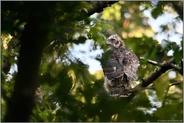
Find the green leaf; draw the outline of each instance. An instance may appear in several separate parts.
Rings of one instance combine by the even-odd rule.
[[[176,47],[174,50],[173,57],[174,55],[174,59],[176,64],[179,64],[180,60],[181,61],[183,54],[182,50],[179,50],[179,47]]]
[[[153,82],[155,83],[153,83],[156,90],[156,94],[158,98],[158,100],[162,101],[164,97],[168,90],[167,91],[169,84],[169,80],[168,75],[169,74],[165,73],[163,75],[159,77],[156,81]]]
[[[80,36],[77,41],[73,42],[76,44],[83,43],[88,39],[86,37]]]
[[[163,13],[162,9],[164,2],[160,2],[159,0],[159,3],[158,3],[156,8],[153,9],[151,13],[154,19],[155,19],[160,15]]]

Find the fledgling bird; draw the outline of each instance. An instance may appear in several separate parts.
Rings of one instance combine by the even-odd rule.
[[[103,54],[101,63],[104,74],[104,86],[108,93],[112,96],[128,97],[131,93],[132,90],[131,83],[137,80],[137,72],[139,65],[140,67],[139,61],[135,53],[128,49],[126,49],[124,43],[121,39],[116,33],[115,35],[111,35],[108,39],[107,37],[106,45],[110,46],[109,47],[109,49]]]
[[[43,97],[41,87],[40,85],[35,92],[35,98],[37,102],[41,103],[43,101]]]

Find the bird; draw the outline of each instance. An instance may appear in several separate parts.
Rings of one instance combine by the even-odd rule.
[[[116,34],[115,34],[108,37],[105,44],[109,47],[106,52],[103,53],[101,63],[104,75],[104,86],[105,90],[109,93],[110,96],[129,97],[132,93],[132,89],[131,85],[137,80],[137,72],[138,68],[140,65],[139,60],[135,53],[132,51],[126,48],[125,47],[124,41]]]
[[[40,85],[36,90],[35,93],[35,100],[40,103],[43,101],[43,97],[41,87]]]

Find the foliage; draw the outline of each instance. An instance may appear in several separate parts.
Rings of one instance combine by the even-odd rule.
[[[177,18],[173,18],[172,23],[166,23],[160,26],[161,31],[157,31],[153,30],[148,22],[149,18],[143,13],[149,9],[152,18],[156,19],[167,13],[176,15],[175,10],[171,7],[167,7],[173,2],[159,2],[153,6],[150,2],[118,2],[104,9],[102,13],[98,14],[96,18],[88,17],[86,12],[94,7],[88,2],[66,2],[56,2],[54,11],[51,11],[53,19],[51,25],[49,25],[48,41],[43,51],[40,67],[38,83],[41,87],[43,99],[42,102],[36,102],[29,121],[36,122],[59,122],[63,121],[94,122],[109,122],[113,121],[122,122],[169,121],[182,121],[182,105],[183,101],[182,96],[182,84],[183,78],[176,70],[172,70],[177,75],[173,78],[168,76],[171,71],[168,71],[147,87],[151,89],[146,89],[138,94],[131,100],[127,98],[110,97],[105,91],[103,87],[103,83],[104,79],[102,69],[93,74],[88,71],[88,65],[84,64],[81,60],[71,55],[70,48],[75,44],[82,44],[86,41],[93,41],[94,45],[92,50],[96,50],[100,45],[100,48],[106,51],[104,44],[105,38],[111,34],[116,33],[122,37],[127,47],[135,52],[139,58],[144,57],[145,61],[140,59],[141,63],[138,74],[140,80],[149,75],[158,67],[147,63],[148,59],[154,60],[160,64],[174,56],[176,66],[182,67],[181,61],[183,50],[183,43],[182,39],[183,35],[177,30],[177,24],[181,21]],[[2,70],[2,97],[1,99],[2,121],[7,111],[7,104],[12,95],[14,88],[15,78],[18,71],[15,70],[19,56],[20,45],[19,38],[24,30],[24,26],[28,23],[31,7],[25,2],[4,2],[2,4],[2,32],[1,37],[2,43],[1,47],[2,55],[2,60],[1,64]],[[170,37],[173,35],[180,35],[179,44],[169,38],[163,39],[160,43],[156,37],[160,34],[164,34]],[[39,6],[40,8],[49,6],[50,2],[46,2],[46,6]],[[167,55],[171,50],[174,54]],[[176,82],[180,84],[172,84]]]

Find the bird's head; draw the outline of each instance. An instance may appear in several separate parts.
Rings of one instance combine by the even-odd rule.
[[[117,34],[113,34],[115,35],[111,35],[111,36],[107,38],[106,45],[107,45],[111,48],[110,49],[125,48],[123,47],[125,46],[123,41],[121,39]]]

